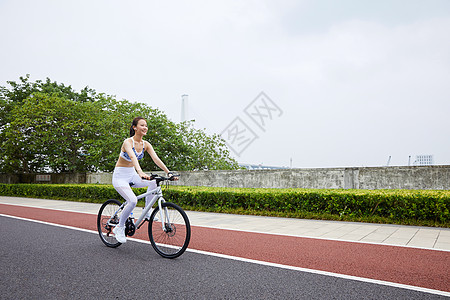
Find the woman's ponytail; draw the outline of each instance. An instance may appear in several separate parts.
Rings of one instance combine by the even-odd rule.
[[[130,130],[130,137],[133,137],[135,135],[135,131],[133,127],[135,126],[133,125],[131,125]]]

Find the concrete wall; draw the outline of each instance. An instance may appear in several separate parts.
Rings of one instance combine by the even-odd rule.
[[[180,185],[197,186],[232,187],[263,188],[316,188],[339,189],[425,189],[450,190],[450,164],[445,166],[377,167],[343,168],[282,169],[278,170],[251,170],[215,171],[203,171],[181,172],[180,180],[174,184]],[[51,174],[51,183],[88,183],[111,184],[112,174],[108,173],[91,173],[81,174]],[[21,182],[36,183],[36,174],[14,175],[0,174],[0,183],[17,183]]]
[[[224,171],[209,171],[181,172],[180,180],[177,184],[181,185],[202,186],[227,187],[262,188],[343,188],[343,169],[281,169],[279,170],[246,170]]]
[[[42,183],[65,184],[69,184],[86,183],[87,177],[87,173],[56,173],[52,174],[0,174],[0,183],[6,183],[10,184],[21,183]]]
[[[112,184],[112,173],[87,173],[86,183],[93,184]]]
[[[315,188],[338,189],[427,189],[450,190],[450,166],[414,166],[412,167],[372,167],[350,168],[328,168],[306,169],[261,170],[213,171],[187,172],[181,172],[182,175],[178,184],[182,185],[201,186],[267,188]]]
[[[445,166],[425,166],[403,167],[390,167],[368,168],[359,168],[358,173],[358,180],[355,188],[364,189],[425,189],[450,190],[450,165]]]

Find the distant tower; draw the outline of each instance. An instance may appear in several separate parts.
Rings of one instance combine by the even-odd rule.
[[[181,112],[181,122],[183,122],[187,120],[188,118],[188,109],[187,111],[188,103],[188,95],[186,94],[184,94],[180,97],[182,97]]]
[[[391,156],[389,156],[386,166],[389,166],[391,160]]]

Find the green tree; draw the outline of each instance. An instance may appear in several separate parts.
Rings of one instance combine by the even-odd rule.
[[[182,122],[184,123],[177,124],[178,136],[181,140],[180,144],[184,146],[181,152],[180,159],[184,161],[189,170],[199,170],[208,169],[213,170],[230,169],[230,168],[234,169],[238,168],[237,162],[230,157],[230,154],[224,140],[218,135],[207,135],[204,130],[195,129],[192,122]]]
[[[14,172],[43,172],[51,170],[58,172],[78,172],[95,170],[94,166],[85,163],[90,150],[85,142],[94,139],[95,127],[90,117],[95,116],[98,110],[94,102],[77,103],[60,97],[55,94],[35,93],[24,100],[21,105],[16,105],[11,112],[12,121],[6,125],[3,135],[7,142],[2,144],[4,160],[3,171]]]
[[[125,100],[118,101],[114,98],[87,88],[77,92],[68,86],[47,80],[30,82],[29,75],[20,78],[20,83],[9,81],[10,88],[0,87],[0,149],[2,153],[0,160],[0,171],[17,173],[30,172],[61,172],[112,171],[119,154],[121,142],[129,136],[129,127],[133,118],[139,116],[146,118],[149,128],[146,138],[153,146],[158,154],[171,170],[222,169],[233,169],[238,167],[236,161],[231,157],[223,140],[217,135],[208,135],[202,130],[194,129],[192,122],[174,123],[161,111],[142,103],[135,103]],[[143,169],[150,170],[158,169],[149,158],[142,162]]]
[[[11,122],[11,111],[17,106],[19,106],[31,95],[38,92],[50,95],[56,94],[59,97],[77,102],[94,102],[97,98],[96,92],[93,90],[86,87],[79,92],[80,93],[74,91],[71,86],[67,86],[53,82],[48,77],[45,82],[36,79],[36,82],[30,82],[28,73],[25,77],[19,77],[20,81],[19,82],[11,81],[6,82],[10,85],[10,88],[0,86],[0,132],[7,123]]]

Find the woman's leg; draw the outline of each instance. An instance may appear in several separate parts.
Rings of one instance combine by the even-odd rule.
[[[147,192],[157,188],[156,181],[154,180],[143,180],[139,177],[137,173],[136,174],[133,178],[133,183],[134,183],[133,187],[139,188],[143,187],[147,187]],[[154,195],[149,195],[145,197],[145,207],[147,207],[147,206],[153,198]],[[149,219],[152,211],[150,208],[147,213],[145,217],[145,218]]]
[[[119,227],[124,227],[126,221],[129,216],[133,210],[136,206],[137,202],[137,198],[130,186],[126,186],[122,187],[115,187],[116,191],[126,200],[126,204],[124,208],[123,209],[122,214],[119,221]]]
[[[137,198],[130,186],[130,182],[131,183],[136,172],[133,168],[120,167],[116,167],[113,174],[112,183],[117,192],[126,200],[126,204],[122,212],[119,222],[118,227],[124,228],[125,223],[132,211],[135,207],[137,203]]]
[[[147,187],[147,192],[152,190],[155,189],[156,189],[157,185],[155,180],[145,180],[141,179],[137,173],[133,177],[133,187],[139,188],[146,187]],[[145,198],[146,207],[150,200],[152,200],[153,196],[151,195],[145,197]]]

